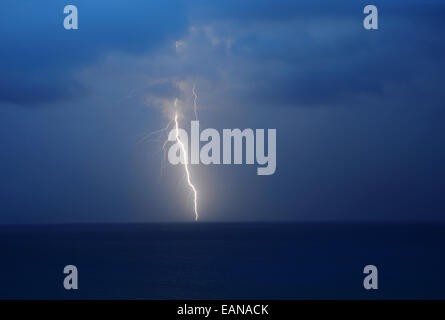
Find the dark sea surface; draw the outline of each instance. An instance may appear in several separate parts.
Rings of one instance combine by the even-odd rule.
[[[182,224],[109,224],[33,226],[0,226],[0,298],[15,299],[249,299],[431,299],[445,298],[445,224],[384,224],[372,223],[336,224],[323,223],[186,223]],[[379,289],[367,291],[363,287],[363,267],[369,264],[377,265],[379,272]],[[63,285],[63,267],[69,264],[76,265],[79,272],[79,290],[64,290]]]

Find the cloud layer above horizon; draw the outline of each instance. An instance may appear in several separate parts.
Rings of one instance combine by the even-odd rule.
[[[328,3],[324,1],[259,1],[252,2],[226,1],[209,4],[205,1],[187,1],[171,0],[159,2],[137,1],[125,6],[123,1],[109,1],[105,4],[78,1],[81,28],[73,33],[62,29],[62,9],[59,1],[48,1],[38,6],[29,1],[3,1],[0,16],[0,26],[4,31],[0,36],[2,47],[0,55],[0,103],[10,103],[23,106],[36,106],[78,99],[95,93],[77,77],[81,71],[101,63],[105,57],[115,54],[127,56],[126,60],[115,60],[112,66],[118,68],[131,60],[151,60],[151,64],[145,63],[141,72],[151,76],[151,83],[171,78],[178,81],[190,78],[199,78],[215,90],[215,101],[230,95],[232,104],[274,106],[309,106],[358,105],[387,102],[405,104],[414,98],[424,100],[441,93],[444,45],[437,33],[443,26],[444,5],[437,1],[385,1],[377,4],[381,9],[380,31],[368,32],[361,27],[363,2],[339,1]],[[179,43],[179,48],[174,48],[174,43]]]

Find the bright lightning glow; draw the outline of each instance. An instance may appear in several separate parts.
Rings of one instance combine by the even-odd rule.
[[[178,114],[176,111],[174,116],[176,135],[176,140],[180,147],[184,158],[184,166],[186,174],[188,184],[193,191],[194,195],[194,205],[195,221],[199,220],[198,219],[198,213],[197,206],[198,196],[197,191],[191,180],[190,174],[188,166],[188,155],[184,145],[180,139],[179,135]],[[176,106],[176,102],[175,100],[175,104]]]
[[[196,188],[191,180],[191,176],[189,168],[188,157],[187,151],[184,145],[179,136],[178,110],[177,108],[178,102],[177,97],[174,101],[174,105],[175,111],[174,116],[167,124],[165,128],[150,133],[144,138],[146,139],[153,135],[161,134],[168,131],[170,127],[173,127],[173,121],[175,128],[175,138],[180,148],[181,152],[184,157],[184,167],[188,184],[193,192],[194,198],[194,205],[195,221],[197,221],[199,217],[198,212],[198,193]],[[196,91],[195,84],[193,84],[192,92],[193,96],[194,112],[196,120],[198,119],[197,114],[197,101],[198,97]],[[167,146],[170,141],[168,139],[162,144],[162,149],[164,156],[164,161],[165,159],[167,150]],[[163,165],[161,165],[161,175],[162,173]]]

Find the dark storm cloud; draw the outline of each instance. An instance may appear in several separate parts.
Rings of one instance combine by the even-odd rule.
[[[170,40],[184,32],[186,23],[184,13],[180,1],[171,0],[154,3],[143,1],[134,1],[130,3],[120,0],[113,0],[104,2],[78,1],[72,2],[79,8],[79,30],[68,31],[63,28],[63,9],[66,4],[54,0],[41,2],[29,1],[13,1],[5,0],[0,5],[0,41],[1,45],[0,56],[0,103],[5,102],[24,105],[32,105],[74,98],[83,95],[87,90],[76,80],[75,75],[79,69],[95,61],[100,57],[110,52],[127,52],[136,54],[155,49],[166,40]]]
[[[44,103],[55,103],[66,99],[73,100],[80,98],[87,94],[88,90],[77,81],[70,79],[59,79],[60,75],[57,74],[49,79],[28,79],[24,78],[20,79],[14,79],[14,77],[0,79],[0,92],[1,102],[8,102],[20,105],[25,105],[32,106]]]
[[[76,77],[76,72],[83,67],[93,64],[101,57],[114,52],[156,54],[156,49],[166,42],[187,37],[190,26],[212,27],[213,47],[205,51],[195,51],[179,64],[166,65],[161,70],[165,75],[173,74],[177,77],[198,76],[226,89],[220,95],[229,96],[234,102],[244,106],[311,106],[373,104],[372,100],[389,101],[404,99],[400,92],[410,92],[413,98],[427,99],[437,83],[444,80],[437,68],[442,62],[444,43],[436,36],[444,29],[443,14],[445,6],[437,1],[374,1],[380,11],[380,31],[365,31],[362,26],[364,1],[290,1],[228,1],[220,2],[171,0],[159,2],[133,1],[130,6],[124,1],[117,0],[100,3],[79,1],[75,3],[79,8],[79,30],[67,31],[62,28],[63,5],[56,1],[47,1],[38,6],[29,1],[9,1],[1,3],[0,26],[4,31],[0,36],[2,47],[0,54],[0,101],[26,105],[31,105],[81,97],[89,91]],[[202,49],[208,37],[197,37],[191,45]],[[427,78],[419,82],[419,74],[428,74]],[[154,73],[154,68],[145,70],[149,74]]]
[[[294,107],[358,106],[373,107],[377,103],[381,105],[411,105],[419,102],[438,106],[442,95],[440,84],[445,80],[443,74],[445,45],[438,36],[445,28],[443,20],[445,5],[437,1],[376,1],[380,14],[379,31],[367,31],[362,27],[364,1],[309,2],[303,1],[230,1],[211,3],[198,1],[189,3],[187,8],[193,30],[186,35],[184,51],[169,57],[170,52],[157,52],[156,64],[144,70],[153,77],[192,78],[206,79],[213,96],[211,103],[223,109],[232,106],[236,108],[289,106]]]
[[[437,1],[420,2],[412,1],[375,1],[380,11],[380,31],[366,31],[362,26],[364,2],[338,1],[334,3],[323,1],[311,2],[311,6],[305,2],[283,1],[271,3],[262,0],[249,7],[243,3],[235,2],[224,3],[225,8],[207,5],[208,12],[202,6],[198,16],[210,23],[213,12],[218,17],[219,27],[215,27],[215,33],[222,38],[230,39],[230,54],[222,55],[220,73],[227,74],[232,67],[232,77],[243,85],[225,93],[244,106],[251,104],[258,106],[312,106],[359,105],[372,106],[377,99],[381,103],[413,103],[416,98],[426,102],[437,101],[437,95],[442,95],[438,84],[444,81],[443,73],[445,45],[438,36],[445,28],[443,17],[445,6]],[[274,12],[285,12],[281,17]],[[218,68],[218,63],[213,63],[214,68]]]

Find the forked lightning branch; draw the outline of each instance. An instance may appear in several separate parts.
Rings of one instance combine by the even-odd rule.
[[[200,131],[199,121],[191,121],[190,130],[190,139],[186,130],[178,127],[173,128],[169,133],[167,141],[176,142],[170,146],[168,153],[168,160],[173,165],[203,164],[206,165],[213,164],[217,165],[222,164],[246,164],[250,165],[257,164],[257,175],[271,175],[275,173],[276,167],[276,129],[267,129],[267,143],[266,145],[265,129],[256,129],[255,131],[249,128],[243,130],[237,129],[222,129],[222,140],[220,134],[216,129],[208,128]]]

